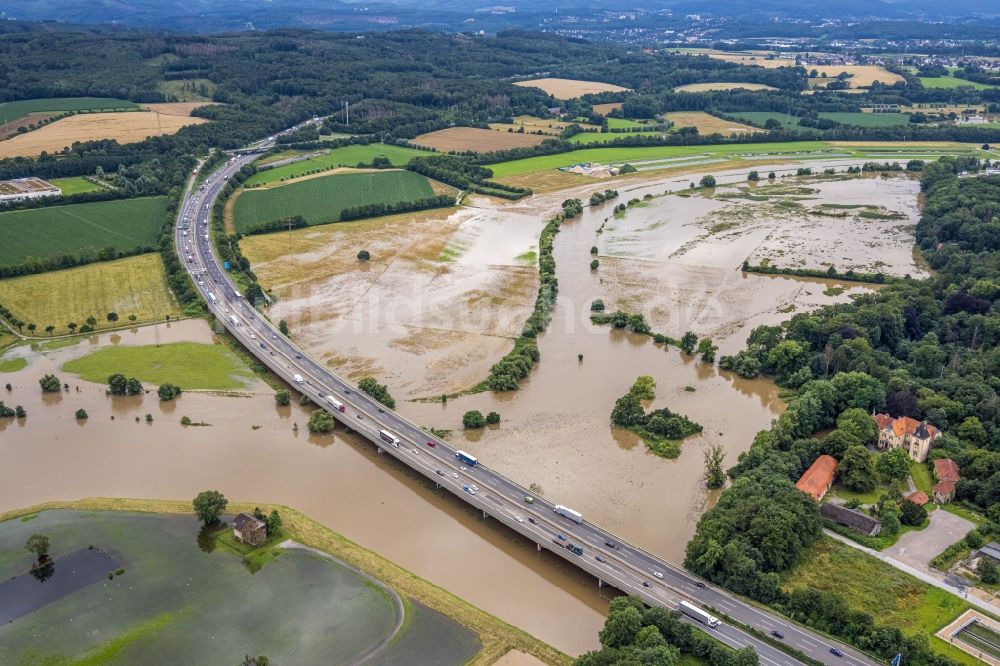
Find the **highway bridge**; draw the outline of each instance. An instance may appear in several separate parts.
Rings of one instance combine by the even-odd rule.
[[[343,424],[380,447],[385,452],[510,529],[594,576],[598,581],[640,598],[650,605],[674,609],[684,600],[767,634],[781,633],[783,643],[818,661],[831,665],[870,666],[879,663],[862,653],[744,601],[586,520],[579,523],[555,512],[553,503],[538,496],[483,464],[469,466],[457,458],[455,449],[362,393],[301,350],[247,302],[221,265],[211,243],[210,217],[213,203],[230,177],[275,143],[273,136],[257,144],[257,151],[238,153],[197,186],[193,175],[178,214],[175,235],[178,254],[212,313],[227,330],[274,373],[330,413]],[[753,646],[763,666],[788,666],[802,662],[796,658],[727,621],[714,628],[697,625],[722,642],[735,648]],[[383,429],[400,440],[397,447],[379,437]],[[568,543],[583,548],[580,555],[565,548]],[[344,404],[344,411],[335,408],[329,396]]]

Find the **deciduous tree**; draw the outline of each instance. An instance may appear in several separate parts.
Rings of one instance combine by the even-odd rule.
[[[228,505],[228,501],[221,492],[213,490],[200,492],[192,502],[193,508],[196,515],[206,525],[216,522]]]

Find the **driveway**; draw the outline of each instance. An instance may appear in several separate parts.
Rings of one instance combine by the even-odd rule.
[[[901,535],[895,544],[882,552],[886,556],[902,562],[922,571],[931,572],[928,562],[949,546],[963,538],[967,532],[975,527],[974,523],[942,509],[938,509],[929,513],[929,526],[920,531],[910,531]]]

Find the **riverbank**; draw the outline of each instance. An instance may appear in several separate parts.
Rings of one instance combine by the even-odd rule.
[[[231,512],[251,512],[258,505],[267,513],[274,509],[278,510],[283,520],[282,530],[289,538],[330,555],[385,583],[398,593],[443,614],[475,632],[479,636],[483,646],[481,652],[468,663],[483,666],[491,664],[513,649],[530,654],[547,664],[571,664],[571,658],[526,633],[502,621],[430,582],[347,539],[298,511],[282,505],[231,502],[227,510]],[[50,509],[62,509],[84,511],[120,511],[174,514],[192,514],[190,502],[170,500],[90,498],[76,501],[53,501],[0,513],[0,522],[31,516]]]

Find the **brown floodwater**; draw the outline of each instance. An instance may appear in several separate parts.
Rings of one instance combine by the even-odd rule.
[[[446,386],[475,383],[505,349],[534,297],[536,280],[510,279],[524,270],[522,253],[537,249],[537,234],[546,219],[569,195],[586,199],[596,187],[535,197],[495,211],[476,213],[442,237],[426,236],[427,251],[410,250],[405,262],[390,260],[324,274],[299,300],[290,286],[280,307],[303,331],[300,342],[339,368],[372,372],[396,394],[399,411],[421,425],[453,430],[450,440],[506,475],[672,561],[679,562],[700,515],[718,496],[704,488],[702,452],[708,444],[721,443],[729,465],[785,406],[771,381],[741,379],[641,336],[590,324],[590,302],[601,297],[609,307],[645,313],[655,330],[678,338],[686,330],[713,337],[722,354],[739,350],[753,325],[780,323],[794,312],[848,299],[858,286],[825,281],[741,274],[739,264],[753,248],[744,243],[701,243],[679,260],[663,249],[699,239],[699,229],[679,228],[676,237],[661,230],[675,218],[687,223],[713,212],[715,204],[693,196],[664,213],[655,204],[629,212],[643,216],[636,228],[598,234],[616,202],[686,186],[690,176],[616,183],[622,197],[564,224],[554,243],[560,294],[549,330],[538,338],[542,359],[516,393],[467,395],[443,404],[400,399],[438,393]],[[0,510],[60,498],[99,496],[187,498],[210,486],[235,499],[285,503],[503,619],[574,655],[595,647],[607,602],[592,580],[478,516],[349,435],[308,436],[302,407],[275,408],[270,390],[259,383],[244,398],[190,393],[161,406],[154,396],[109,399],[97,385],[71,381],[71,392],[42,397],[36,379],[86,349],[101,344],[146,344],[158,340],[211,340],[206,324],[190,321],[92,339],[78,347],[29,356],[31,364],[20,372],[0,376],[16,386],[5,402],[25,405],[27,421],[0,423]],[[676,461],[653,457],[635,435],[609,426],[613,403],[643,373],[656,379],[656,397],[646,408],[668,407],[702,424],[704,433],[686,440]],[[468,409],[500,412],[502,424],[479,431],[463,432],[460,417]],[[498,303],[477,295],[501,284],[509,291]],[[347,313],[338,324],[323,311],[326,293],[336,312]],[[590,271],[591,246],[599,247],[601,269]],[[181,414],[213,425],[182,428]],[[92,418],[80,425],[72,415],[82,405]],[[355,245],[340,238],[331,252],[343,254]],[[284,268],[276,256],[267,270],[278,276]],[[743,179],[748,167],[716,178]],[[134,421],[149,412],[154,424]],[[491,261],[490,246],[504,255]],[[482,275],[508,276],[490,283]],[[414,247],[412,236],[395,242]]]
[[[0,394],[7,405],[23,404],[29,416],[22,420],[0,419],[0,511],[57,499],[74,499],[93,496],[186,499],[211,487],[236,500],[282,503],[296,508],[351,539],[482,608],[573,655],[595,647],[610,591],[598,591],[595,581],[510,532],[487,521],[448,494],[441,493],[357,437],[339,431],[329,436],[310,436],[305,429],[309,411],[298,406],[277,408],[269,388],[258,382],[242,398],[190,391],[174,402],[160,403],[154,393],[132,397],[108,397],[103,386],[78,380],[58,370],[63,362],[116,338],[119,344],[145,344],[180,340],[211,341],[211,331],[203,321],[195,320],[92,338],[75,346],[39,354],[20,347],[15,354],[28,356],[30,365],[18,372],[0,374],[0,383],[11,382],[13,391]],[[42,395],[37,379],[51,371],[70,384],[69,392]],[[211,424],[203,427],[180,426],[181,415]],[[73,417],[77,408],[84,408],[90,417],[81,423]],[[144,421],[147,412],[155,418],[151,425]]]

